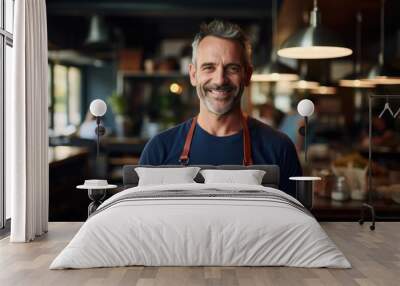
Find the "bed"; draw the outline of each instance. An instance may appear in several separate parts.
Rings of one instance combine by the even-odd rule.
[[[279,167],[272,165],[244,166],[199,166],[202,170],[213,169],[258,169],[266,171],[261,185],[254,185],[231,183],[205,183],[200,172],[195,179],[195,183],[138,186],[138,175],[135,170],[136,166],[131,165],[123,167],[123,176],[124,190],[107,199],[84,224],[72,240],[52,262],[50,269],[109,267],[136,265],[153,266],[276,266],[309,267],[350,268],[350,264],[343,254],[330,239],[312,215],[295,199],[277,189],[279,182]]]

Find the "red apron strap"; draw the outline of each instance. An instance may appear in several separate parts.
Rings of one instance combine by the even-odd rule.
[[[186,138],[183,150],[179,160],[180,163],[185,166],[188,165],[189,159],[189,155],[191,143],[193,138],[194,132],[196,125],[197,121],[197,117],[198,116],[194,117],[192,121],[191,126],[187,135]]]
[[[243,152],[244,156],[243,161],[243,165],[246,166],[253,165],[251,150],[251,143],[250,134],[248,126],[248,118],[247,114],[243,113],[241,113],[241,117],[243,132]]]
[[[250,134],[247,121],[248,117],[245,113],[241,113],[241,122],[243,130],[243,165],[248,166],[253,164],[251,152],[251,143]],[[182,153],[179,159],[180,163],[185,166],[188,165],[190,148],[194,133],[195,128],[197,123],[197,117],[194,117],[192,121],[191,126],[187,135]]]

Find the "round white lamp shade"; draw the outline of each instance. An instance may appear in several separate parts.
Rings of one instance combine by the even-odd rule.
[[[312,115],[314,112],[314,105],[312,101],[308,99],[304,99],[300,101],[297,106],[297,110],[300,115],[304,117],[308,117]]]
[[[104,101],[100,99],[95,99],[97,100],[93,100],[90,105],[90,110],[91,114],[95,116],[96,117],[101,117],[105,114],[107,110],[107,106],[105,102]]]

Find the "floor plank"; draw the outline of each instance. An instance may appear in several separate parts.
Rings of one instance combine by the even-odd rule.
[[[375,231],[369,231],[368,225],[360,226],[354,222],[327,222],[321,224],[330,237],[344,253],[352,264],[353,269],[315,269],[280,267],[145,267],[141,266],[76,270],[64,270],[50,271],[48,267],[57,254],[64,248],[83,223],[65,222],[58,222],[49,224],[49,233],[30,243],[10,243],[8,238],[0,240],[0,286],[33,285],[69,286],[76,285],[125,285],[148,286],[178,286],[182,285],[205,286],[225,285],[230,286],[301,285],[308,286],[331,285],[362,286],[399,285],[397,277],[400,272],[400,222],[379,222]]]

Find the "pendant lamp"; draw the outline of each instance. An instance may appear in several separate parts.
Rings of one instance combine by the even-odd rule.
[[[97,45],[107,43],[109,40],[109,32],[106,24],[103,17],[99,15],[92,15],[90,19],[90,25],[88,34],[87,38],[85,42],[86,45]]]
[[[311,90],[311,92],[309,93],[316,95],[333,95],[337,93],[337,91],[335,87],[327,86],[319,86]]]
[[[304,91],[308,90],[312,90],[318,87],[319,87],[319,83],[314,81],[302,80],[298,80],[300,81],[293,82],[292,87],[293,88],[299,90],[304,90]]]
[[[276,50],[275,45],[277,41],[276,39],[277,35],[277,0],[273,0],[272,3],[272,47],[270,63],[262,70],[262,74],[258,76],[263,81],[267,82],[288,81],[294,81],[299,79],[299,77],[293,70],[279,62],[277,58]]]
[[[384,47],[385,26],[384,28],[385,18],[385,13],[384,15],[385,10],[384,8],[385,4],[385,0],[381,0],[381,7],[380,30],[380,50],[378,60],[378,64],[371,69],[368,74],[366,81],[378,85],[396,85],[400,84],[400,76],[399,72],[394,71],[394,69],[385,64],[384,57],[385,45]]]
[[[356,88],[374,88],[375,84],[371,82],[368,82],[362,79],[366,77],[366,75],[362,73],[361,69],[362,57],[362,50],[361,46],[362,40],[362,15],[359,11],[356,16],[356,58],[353,73],[347,76],[343,79],[339,81],[339,86],[343,87]]]
[[[317,4],[317,0],[314,0],[314,7],[310,15],[310,23],[309,27],[303,29],[293,35],[286,41],[278,52],[278,56],[297,59],[324,59],[344,57],[352,54],[352,50],[344,46],[340,39],[328,30],[321,26],[320,16]]]
[[[291,87],[294,89],[301,91],[309,91],[314,89],[320,86],[320,82],[312,81],[308,80],[308,66],[307,62],[303,61],[299,61],[300,71],[300,80],[291,83]]]
[[[251,80],[255,82],[268,82],[289,81],[295,81],[299,79],[299,76],[293,72],[290,68],[280,63],[273,57],[271,57],[271,62],[263,69],[261,74],[255,74],[253,75]]]

